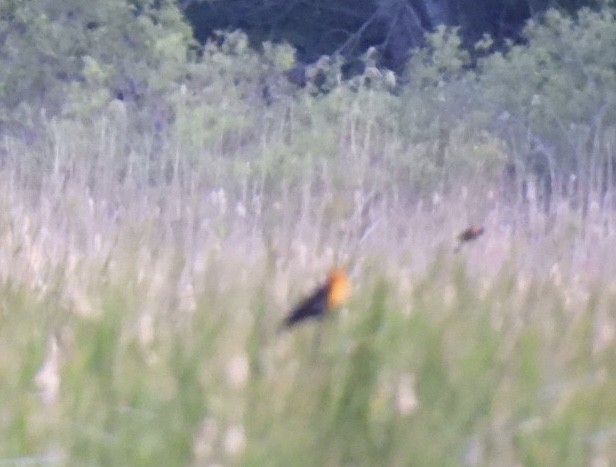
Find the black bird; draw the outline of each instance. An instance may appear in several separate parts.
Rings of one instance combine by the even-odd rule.
[[[289,328],[300,322],[311,318],[316,319],[322,319],[329,312],[339,307],[346,302],[350,294],[350,281],[344,269],[340,268],[336,268],[331,271],[325,284],[319,287],[308,297],[297,305],[284,320],[282,324],[282,328]]]

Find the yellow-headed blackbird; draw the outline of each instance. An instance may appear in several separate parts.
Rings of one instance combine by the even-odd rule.
[[[340,268],[334,268],[329,274],[326,283],[318,288],[295,308],[291,312],[287,318],[282,323],[282,328],[288,328],[300,322],[310,318],[321,319],[330,311],[338,308],[346,302],[350,294],[350,281],[344,269]]]
[[[460,233],[457,237],[460,243],[468,242],[476,239],[484,233],[484,228],[481,226],[472,225]]]

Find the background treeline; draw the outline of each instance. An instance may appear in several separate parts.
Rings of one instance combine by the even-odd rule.
[[[376,192],[386,187],[411,200],[434,192],[443,194],[468,183],[503,194],[498,199],[515,209],[530,202],[550,217],[560,199],[567,199],[585,217],[593,200],[602,205],[613,200],[616,172],[614,167],[616,36],[615,8],[607,1],[587,7],[575,2],[503,2],[443,3],[440,8],[449,14],[426,20],[427,4],[401,2],[359,3],[351,11],[339,4],[338,8],[356,18],[354,23],[336,9],[336,4],[287,2],[284,9],[276,2],[246,6],[236,1],[178,3],[168,0],[111,0],[88,6],[79,1],[3,2],[0,11],[0,131],[31,148],[20,162],[32,176],[31,165],[52,168],[64,177],[73,176],[80,159],[108,158],[104,173],[124,181],[128,173],[145,183],[186,183],[201,170],[200,183],[249,185],[280,195],[280,180],[286,180],[287,189],[308,173],[322,173],[321,167],[351,166],[358,174],[339,183]],[[50,135],[49,128],[88,140],[102,122],[111,122],[119,142],[113,152],[104,154],[76,148],[69,161],[32,151]],[[421,28],[401,28],[420,39],[406,41],[401,61],[386,49],[397,40],[395,25],[405,21],[382,22],[383,15],[403,11],[415,11]],[[339,41],[322,28],[350,33]],[[349,156],[360,138],[364,147],[355,158]],[[200,38],[210,37],[202,47],[195,39],[189,21]],[[213,28],[237,28],[243,31],[213,33]],[[362,64],[349,74],[349,59]],[[397,74],[382,66],[385,62],[398,70]],[[379,24],[381,33],[367,34]],[[309,15],[323,15],[320,22]],[[320,41],[307,39],[317,33]],[[102,178],[89,176],[94,184]],[[336,28],[337,21],[350,23]]]
[[[412,49],[425,45],[424,36],[441,26],[458,27],[465,46],[471,46],[487,34],[500,46],[507,40],[523,41],[522,30],[528,19],[540,17],[547,9],[552,8],[571,14],[583,7],[597,8],[602,3],[595,0],[380,0],[297,1],[274,0],[263,2],[252,2],[247,0],[203,1],[185,0],[180,3],[195,31],[196,38],[204,43],[215,30],[243,30],[256,47],[266,41],[282,41],[290,44],[296,49],[300,62],[312,62],[324,55],[341,54],[350,64],[371,46],[379,50],[379,65],[402,72]]]

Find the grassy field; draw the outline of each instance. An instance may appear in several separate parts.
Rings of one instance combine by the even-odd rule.
[[[57,128],[42,149],[5,140],[0,189],[0,465],[427,465],[612,465],[616,460],[616,364],[614,359],[616,272],[612,216],[591,208],[584,237],[577,217],[560,204],[554,227],[546,235],[544,219],[534,212],[526,222],[512,223],[488,185],[454,190],[450,195],[416,203],[399,196],[382,169],[383,186],[370,186],[368,169],[359,172],[363,157],[377,141],[350,139],[345,161],[335,160],[299,179],[270,188],[268,178],[226,179],[220,166],[213,165],[204,177],[150,185],[134,174],[118,178],[111,168],[125,136],[105,130],[92,140]],[[350,268],[354,292],[347,306],[321,324],[311,323],[287,333],[277,333],[281,318],[338,263]],[[486,235],[454,254],[455,234],[469,223],[485,223]],[[97,155],[84,165],[75,154]],[[349,164],[349,173],[341,173],[335,164]]]

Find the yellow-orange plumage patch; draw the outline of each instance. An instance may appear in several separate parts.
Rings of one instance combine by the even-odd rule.
[[[327,297],[327,307],[331,310],[341,306],[349,299],[351,288],[349,279],[345,271],[339,267],[330,272],[328,279],[328,283],[329,287]]]

